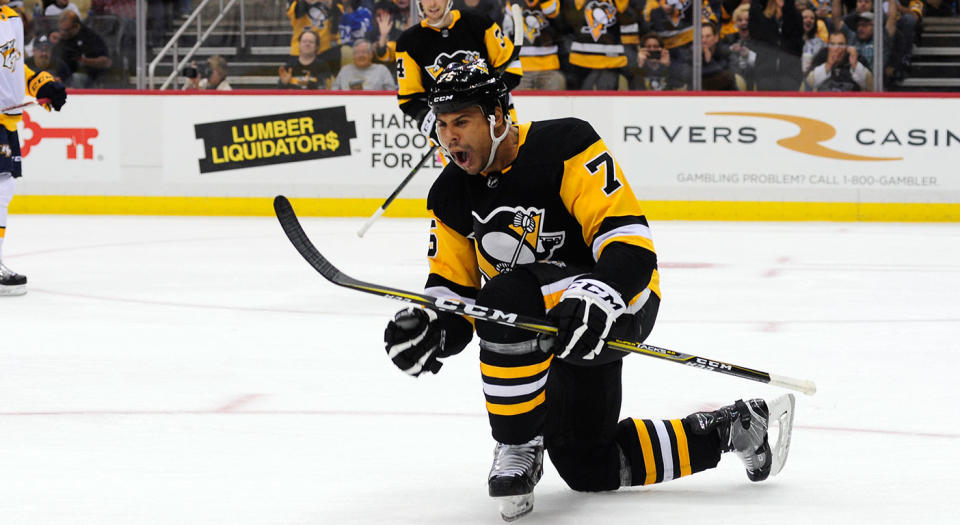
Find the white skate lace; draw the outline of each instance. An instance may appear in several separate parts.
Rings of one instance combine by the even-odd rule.
[[[528,442],[520,445],[500,444],[496,445],[494,462],[489,477],[491,478],[505,476],[521,476],[529,474],[533,469],[538,451],[542,449],[543,438],[539,436]]]

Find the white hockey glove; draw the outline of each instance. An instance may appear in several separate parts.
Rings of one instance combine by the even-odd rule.
[[[548,319],[559,329],[551,350],[561,359],[592,360],[604,349],[604,341],[617,318],[626,311],[626,306],[620,294],[610,286],[602,281],[585,277],[581,277],[571,283],[561,296],[561,301],[548,313]]]
[[[387,354],[396,366],[409,375],[416,377],[426,370],[436,374],[443,364],[436,358],[444,345],[445,331],[441,329],[437,314],[434,310],[414,307],[408,307],[397,312],[393,320],[389,322],[384,334],[384,338]]]

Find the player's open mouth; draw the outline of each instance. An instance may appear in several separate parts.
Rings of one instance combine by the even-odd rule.
[[[455,151],[451,153],[453,154],[454,160],[458,165],[463,166],[467,165],[467,164],[470,159],[470,154],[465,151]]]

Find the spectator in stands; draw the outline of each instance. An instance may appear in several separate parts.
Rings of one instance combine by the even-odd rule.
[[[340,70],[341,56],[339,25],[342,14],[342,8],[337,0],[293,0],[287,10],[287,15],[291,22],[293,30],[290,55],[299,57],[299,37],[304,30],[311,30],[319,35],[320,40],[317,50],[320,61],[326,65],[333,75]]]
[[[523,6],[524,18],[524,40],[520,55],[523,75],[516,90],[549,90],[553,91],[566,89],[566,78],[561,71],[561,63],[559,55],[559,49],[563,36],[558,28],[560,5],[560,0],[526,0]],[[516,30],[510,17],[505,17],[505,30],[509,35]]]
[[[342,5],[343,7],[343,14],[339,22],[339,26],[340,44],[344,46],[352,45],[355,40],[364,38],[371,28],[373,24],[373,16],[370,9],[362,5],[363,0],[345,0]]]
[[[502,0],[454,0],[453,8],[462,11],[470,11],[476,14],[488,17],[502,27],[505,14],[504,3]]]
[[[365,38],[374,44],[374,58],[376,62],[386,65],[391,71],[395,71],[396,49],[396,42],[403,30],[397,7],[391,0],[380,0],[374,6],[374,25]]]
[[[411,5],[410,0],[392,0],[397,8],[397,15],[399,20],[398,24],[401,29],[404,30],[419,22],[418,16],[411,16]]]
[[[71,11],[75,13],[79,16],[81,16],[80,11],[76,4],[73,3],[68,0],[54,0],[54,2],[47,6],[44,11],[44,16],[55,16],[59,15],[65,11]]]
[[[81,23],[79,15],[73,11],[67,10],[59,15],[58,24],[59,31],[50,34],[50,39],[54,44],[53,55],[64,62],[70,69],[72,73],[71,87],[88,88],[97,86],[99,77],[113,65],[104,40],[96,33]]]
[[[672,66],[670,54],[664,47],[662,38],[654,33],[649,33],[640,38],[641,44],[638,49],[638,69],[631,78],[630,90],[659,91],[685,89],[685,81]]]
[[[730,63],[731,71],[742,78],[747,89],[755,89],[755,84],[753,78],[753,73],[757,58],[757,53],[752,49],[754,45],[749,32],[749,14],[750,4],[740,4],[733,12],[732,17],[736,32],[722,39],[731,51]]]
[[[754,74],[758,90],[797,90],[802,80],[801,58],[803,43],[803,34],[801,17],[795,6],[794,0],[754,0],[750,5],[749,31],[757,53],[757,59]]]
[[[874,13],[870,11],[859,11],[855,14],[854,23],[854,30],[850,29],[845,18],[842,22],[836,14],[839,8],[839,0],[834,0],[836,29],[843,32],[849,44],[856,48],[859,55],[867,64],[874,65]],[[898,2],[894,1],[891,6],[894,12],[893,16],[887,18],[883,37],[884,63],[889,67],[893,49],[892,43],[896,30],[896,13]],[[863,0],[857,2],[859,8]]]
[[[873,76],[869,69],[859,60],[857,50],[853,47],[847,45],[846,36],[842,31],[836,31],[829,36],[828,47],[819,53],[821,59],[825,54],[825,60],[814,67],[805,79],[805,88],[815,91],[841,91],[845,92],[854,91],[871,91],[873,84]]]
[[[60,60],[53,56],[53,46],[47,35],[42,35],[34,40],[33,49],[33,55],[29,58],[25,60],[25,64],[35,72],[46,71],[50,73],[56,81],[68,85],[72,75],[71,70]]]
[[[619,78],[622,71],[628,63],[621,40],[621,28],[618,16],[630,6],[626,0],[609,3],[588,2],[587,0],[575,0],[564,5],[566,18],[572,28],[572,41],[570,49],[569,60],[577,80],[577,88],[584,90],[618,90]]]
[[[704,90],[724,90],[729,91],[738,89],[735,76],[730,69],[730,51],[726,46],[720,43],[719,34],[719,28],[713,23],[702,24],[702,86]]]
[[[353,63],[343,66],[333,83],[332,90],[361,90],[396,91],[397,87],[393,75],[388,68],[382,64],[373,63],[373,46],[368,40],[358,39],[353,46]]]
[[[692,43],[694,38],[693,11],[693,0],[648,0],[646,9],[652,30],[662,37],[664,47],[671,53],[670,59],[676,74],[684,78],[686,83],[692,79],[692,62],[693,56]],[[716,23],[718,20],[712,9],[708,0],[703,0],[702,19],[707,22]]]
[[[206,72],[196,67],[195,63],[192,64],[197,71],[192,77],[188,76],[188,82],[184,89],[212,90],[223,91],[231,91],[232,87],[227,80],[228,74],[228,67],[225,58],[219,55],[214,55],[207,59],[208,68]]]
[[[291,57],[284,66],[279,66],[279,88],[284,89],[327,89],[333,76],[327,65],[318,60],[316,52],[320,37],[313,31],[305,30],[300,36],[298,43],[300,55],[296,57]]]
[[[801,15],[803,26],[803,37],[804,41],[801,59],[802,70],[805,76],[810,70],[813,57],[822,49],[826,46],[827,42],[822,36],[820,32],[822,21],[818,20],[816,12],[808,6],[801,11]]]

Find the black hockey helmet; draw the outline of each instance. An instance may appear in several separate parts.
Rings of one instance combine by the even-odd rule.
[[[492,68],[482,59],[451,63],[439,74],[427,97],[428,104],[435,114],[457,111],[478,104],[486,115],[493,116],[495,106],[500,106],[505,117],[507,117],[507,98],[509,91],[497,71]]]

